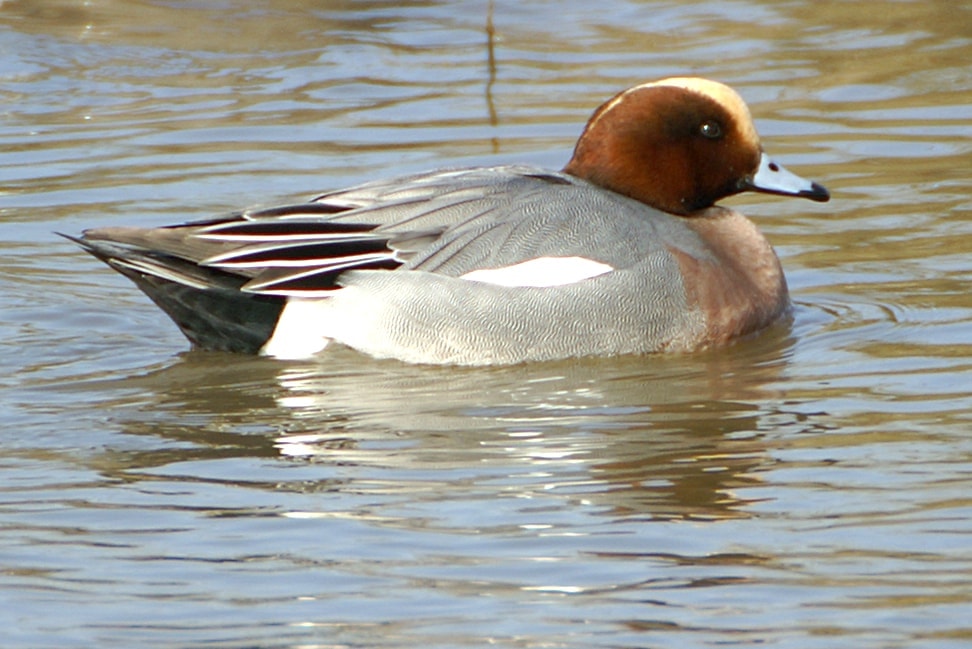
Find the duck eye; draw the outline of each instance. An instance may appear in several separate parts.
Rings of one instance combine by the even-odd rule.
[[[709,120],[701,124],[699,131],[701,135],[709,139],[716,139],[722,136],[722,129],[718,122]]]

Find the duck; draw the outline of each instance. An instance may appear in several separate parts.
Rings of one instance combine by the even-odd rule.
[[[723,83],[699,77],[672,77],[631,86],[601,104],[588,120],[565,167],[560,172],[523,164],[444,169],[383,179],[317,195],[306,202],[237,211],[221,217],[160,227],[100,227],[67,238],[132,281],[174,321],[195,348],[295,359],[321,358],[331,346],[345,346],[372,357],[424,364],[481,366],[633,354],[683,353],[721,346],[767,328],[791,310],[786,280],[775,250],[751,220],[716,201],[747,191],[828,201],[827,189],[786,169],[764,151],[747,105],[736,91]]]

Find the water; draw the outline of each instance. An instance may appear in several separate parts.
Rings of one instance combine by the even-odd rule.
[[[0,5],[0,620],[4,647],[706,647],[965,647],[972,639],[972,502],[969,491],[972,450],[972,218],[972,13],[961,2],[918,2],[542,2],[450,3],[5,0]],[[726,349],[685,356],[587,360],[487,369],[413,367],[338,351],[318,365],[190,351],[176,329],[130,284],[51,233],[98,225],[171,223],[301,197],[380,175],[452,165],[519,161],[561,167],[589,111],[613,93],[636,82],[687,72],[728,81],[748,99],[768,149],[788,167],[831,188],[831,204],[748,196],[728,201],[753,216],[781,254],[795,303],[793,321]]]

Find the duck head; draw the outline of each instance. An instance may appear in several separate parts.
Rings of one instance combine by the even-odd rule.
[[[747,106],[736,92],[724,84],[701,78],[670,78],[633,87],[620,93],[600,106],[589,120],[564,171],[570,174],[670,213],[687,216],[712,205],[721,198],[745,191],[752,191],[808,198],[817,201],[829,201],[829,193],[824,187],[790,172],[770,158],[763,150]]]

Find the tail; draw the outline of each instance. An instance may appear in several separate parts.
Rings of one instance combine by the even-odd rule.
[[[194,346],[203,349],[247,353],[257,353],[271,337],[285,303],[285,297],[244,292],[239,289],[251,278],[219,269],[199,265],[178,256],[142,247],[129,241],[108,239],[112,231],[106,230],[87,232],[80,238],[61,234],[132,281],[175,322]]]

